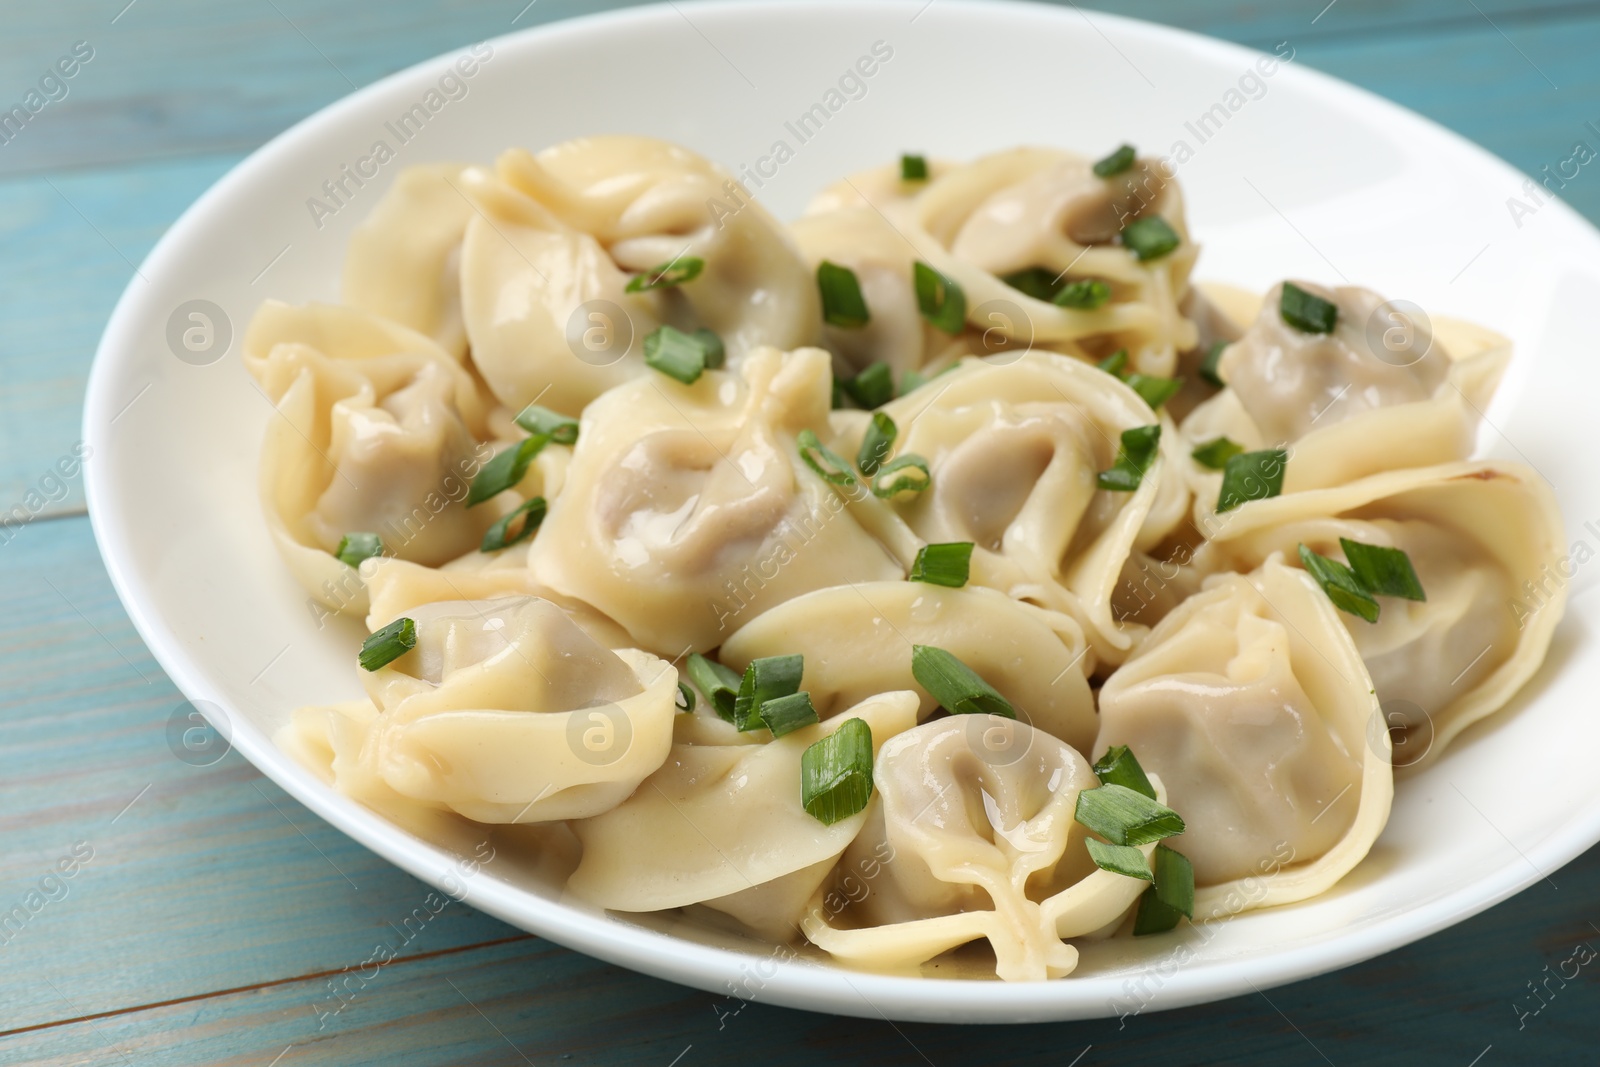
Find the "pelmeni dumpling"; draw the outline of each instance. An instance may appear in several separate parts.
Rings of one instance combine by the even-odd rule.
[[[461,309],[460,268],[461,245],[474,208],[461,190],[461,175],[465,167],[459,164],[428,164],[405,168],[352,234],[346,256],[340,294],[345,302],[411,328],[430,337],[459,360],[467,350],[467,337]]]
[[[406,610],[416,629],[416,648],[362,678],[371,703],[302,708],[294,714],[292,743],[302,752],[322,754],[320,765],[339,791],[386,809],[401,799],[420,807],[448,810],[483,823],[522,823],[591,817],[617,806],[668,757],[676,711],[677,673],[667,662],[635,649],[608,650],[590,637],[556,604],[532,596],[505,596],[485,600],[430,602]],[[373,616],[374,627],[392,621]]]
[[[1432,322],[1363,288],[1344,287],[1334,290],[1299,282],[1301,288],[1337,306],[1337,320],[1331,334],[1306,333],[1285,321],[1280,311],[1281,283],[1258,302],[1244,293],[1215,290],[1229,316],[1252,325],[1222,353],[1218,371],[1228,387],[1187,415],[1180,430],[1191,447],[1225,436],[1248,450],[1288,447],[1283,489],[1290,493],[1336,485],[1401,465],[1422,466],[1464,459],[1471,453],[1480,417],[1509,358],[1509,341],[1489,330],[1443,319]],[[1196,519],[1204,526],[1214,511],[1221,475],[1190,463],[1196,494]]]
[[[874,693],[903,689],[917,692],[922,717],[934,712],[938,702],[916,682],[911,667],[913,645],[929,645],[949,651],[1006,697],[1023,720],[1079,749],[1090,746],[1099,725],[1087,681],[1087,646],[1080,626],[1068,616],[1038,608],[984,587],[949,588],[920,582],[866,582],[823,589],[790,600],[754,618],[728,638],[719,652],[721,663],[741,671],[755,658],[796,653],[805,656],[801,688],[808,691],[820,716],[832,715]]]
[[[801,801],[801,758],[805,750],[852,718],[863,719],[871,730],[874,751],[916,723],[917,697],[910,692],[888,692],[873,696],[824,721],[760,745],[674,745],[668,759],[626,802],[599,816],[572,824],[583,846],[583,859],[567,885],[573,895],[603,908],[644,913],[700,903],[731,916],[768,937],[787,942],[799,936],[798,916],[840,855],[860,831],[874,805],[828,826],[805,811]]]
[[[1542,663],[1566,602],[1566,582],[1549,580],[1549,563],[1563,555],[1563,524],[1553,492],[1529,467],[1505,461],[1477,461],[1382,473],[1344,486],[1292,494],[1242,505],[1194,559],[1201,572],[1252,567],[1275,552],[1298,566],[1298,544],[1334,560],[1345,561],[1339,538],[1406,551],[1427,599],[1420,602],[1384,597],[1376,624],[1342,611],[1337,613],[1367,665],[1389,726],[1396,729],[1396,765],[1412,766],[1436,757],[1463,728],[1501,708]]]
[[[1178,846],[1195,868],[1197,920],[1245,907],[1290,903],[1324,892],[1362,860],[1386,823],[1393,794],[1389,738],[1366,669],[1330,602],[1309,577],[1274,557],[1250,575],[1222,574],[1165,618],[1105,684],[1100,693],[1101,730],[1094,752],[1126,744],[1149,773],[1160,777],[1187,827]],[[1234,891],[1247,878],[1266,884],[1248,897]]]
[[[331,555],[347,532],[380,534],[387,553],[433,567],[477,548],[487,527],[502,513],[493,501],[469,510],[464,501],[475,473],[493,456],[490,410],[469,373],[431,340],[400,325],[359,310],[327,305],[294,306],[268,301],[254,317],[244,340],[244,362],[278,412],[268,424],[262,452],[261,490],[269,531],[295,576],[313,596],[334,610],[357,613],[366,610],[365,594],[354,571]]]
[[[684,148],[644,137],[608,136],[571,140],[534,154],[515,149],[502,154],[493,168],[468,168],[461,184],[481,213],[467,224],[461,267],[464,316],[475,363],[496,395],[515,410],[532,401],[574,416],[600,393],[642,372],[643,337],[663,322],[688,330],[706,326],[720,335],[733,365],[760,344],[791,348],[814,341],[820,316],[815,285],[780,224],[714,165]],[[668,263],[703,262],[703,272],[679,286],[627,293],[629,279]]]
[[[535,539],[529,560],[539,582],[590,604],[625,627],[641,646],[674,659],[687,649],[704,651],[717,647],[742,621],[790,598],[828,585],[902,577],[905,571],[850,517],[841,498],[802,462],[795,441],[801,429],[827,426],[832,387],[828,354],[817,348],[785,353],[766,348],[750,354],[736,373],[713,371],[687,386],[656,372],[608,392],[586,410],[565,487]]]
[[[1068,745],[1019,721],[971,713],[936,719],[889,740],[878,755],[873,771],[879,804],[838,865],[839,874],[865,884],[855,892],[838,885],[819,890],[801,923],[809,940],[843,962],[877,971],[908,971],[957,946],[986,939],[994,951],[996,975],[1005,980],[1041,980],[1071,973],[1079,953],[1064,940],[1103,932],[1121,922],[1148,882],[1097,868],[1087,854],[1085,829],[1074,820],[1078,792],[1100,785],[1086,759]],[[1141,846],[1147,862],[1156,845]]]

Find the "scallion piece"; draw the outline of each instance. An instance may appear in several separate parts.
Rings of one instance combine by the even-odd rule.
[[[693,384],[706,369],[707,351],[702,341],[669,325],[663,325],[650,332],[644,340],[643,351],[646,365],[685,384]]]
[[[484,465],[472,482],[466,500],[466,506],[470,508],[491,498],[521,482],[532,460],[550,439],[541,433],[524,439],[517,444],[502,451]]]
[[[547,503],[544,497],[535,497],[526,501],[490,526],[480,544],[480,551],[486,553],[509,547],[532,535],[542,523],[547,513]],[[511,525],[520,516],[523,520],[515,535],[507,535]]]
[[[845,328],[859,328],[869,322],[870,316],[854,270],[823,259],[816,272],[825,322],[832,325]]]
[[[334,554],[337,559],[351,567],[356,568],[367,559],[381,556],[384,551],[382,539],[378,534],[369,532],[351,532],[343,535]]]
[[[734,706],[741,683],[741,676],[731,669],[698,653],[691,653],[687,662],[686,672],[694,686],[703,694],[720,717],[732,723],[734,716]]]
[[[1058,306],[1082,310],[1096,310],[1102,307],[1109,301],[1111,294],[1110,286],[1104,281],[1099,279],[1081,279],[1066,284],[1054,297],[1052,302]]]
[[[922,456],[912,453],[905,453],[892,460],[882,464],[870,480],[870,488],[874,495],[883,499],[890,499],[902,492],[924,492],[931,482],[931,475],[927,461]]]
[[[886,362],[878,361],[871,364],[852,378],[841,382],[845,393],[861,407],[870,410],[882,406],[894,397],[892,370]]]
[[[1230,459],[1244,451],[1244,447],[1225,436],[1221,436],[1192,449],[1191,455],[1194,460],[1211,470],[1223,470]]]
[[[1157,799],[1155,790],[1128,746],[1115,746],[1109,750],[1094,765],[1094,770],[1102,785],[1116,784],[1142,794],[1152,800]]]
[[[797,447],[802,460],[816,474],[831,484],[842,486],[857,484],[857,480],[846,461],[821,443],[813,431],[806,429],[797,434]]]
[[[358,659],[360,667],[369,672],[374,671],[397,659],[415,647],[417,638],[414,621],[408,617],[401,617],[371,634],[363,643]]]
[[[1142,262],[1160,258],[1174,251],[1181,243],[1181,238],[1166,220],[1157,214],[1131,222],[1122,232],[1123,245],[1134,253],[1137,259]]]
[[[880,411],[873,414],[858,451],[857,465],[864,475],[872,476],[888,458],[897,436],[897,427],[889,415]]]
[[[870,726],[864,719],[851,718],[832,733],[808,747],[801,757],[801,803],[807,812],[826,825],[832,825],[865,809],[872,793],[872,738]]]
[[[1153,857],[1153,884],[1142,894],[1133,929],[1134,937],[1175,929],[1181,916],[1193,918],[1194,894],[1194,881],[1192,865],[1182,854],[1163,845],[1157,845]]]
[[[1056,273],[1044,268],[1032,267],[1001,277],[1003,282],[1029,296],[1042,301],[1051,302],[1060,289]]]
[[[1361,543],[1341,537],[1340,542],[1354,576],[1373,595],[1391,596],[1417,601],[1426,601],[1426,596],[1408,555],[1403,550]]]
[[[1017,715],[1009,702],[980,676],[949,651],[933,646],[913,645],[912,672],[916,681],[947,710],[953,714],[985,713],[1014,719]]]
[[[1369,623],[1376,623],[1380,614],[1380,607],[1369,590],[1350,567],[1316,553],[1302,543],[1298,547],[1298,554],[1305,569],[1321,587],[1336,608],[1364,619]]]
[[[772,733],[774,737],[779,737],[819,721],[809,693],[802,691],[762,702],[758,710],[760,719]]]
[[[661,264],[647,272],[634,276],[625,287],[626,292],[633,293],[677,286],[691,281],[703,271],[705,263],[702,258],[691,256],[683,256]]]
[[[1151,798],[1122,785],[1110,784],[1079,792],[1074,816],[1078,822],[1113,844],[1135,846],[1152,843],[1185,832],[1184,820],[1175,812]]]
[[[961,334],[966,325],[966,301],[964,292],[956,282],[925,263],[917,260],[913,266],[915,292],[921,316],[935,328],[949,335]]]
[[[1152,410],[1158,409],[1182,388],[1183,378],[1170,378],[1134,373],[1123,376],[1124,382],[1138,394]]]
[[[1226,461],[1221,488],[1216,509],[1218,513],[1229,511],[1247,502],[1275,497],[1281,494],[1288,453],[1283,449],[1267,449],[1234,455]]]
[[[1224,388],[1226,383],[1221,379],[1219,372],[1219,365],[1221,357],[1228,346],[1229,342],[1219,340],[1213,343],[1202,360],[1198,372],[1201,378],[1210,384],[1218,388]]]
[[[536,404],[529,404],[515,419],[515,423],[531,434],[545,436],[553,443],[570,446],[576,443],[579,430],[579,420],[558,413]]]
[[[1085,843],[1091,859],[1101,868],[1118,874],[1153,882],[1153,875],[1143,852],[1137,847],[1109,844],[1094,838],[1086,838]]]
[[[953,588],[960,588],[967,584],[970,573],[970,560],[975,545],[971,542],[925,544],[919,549],[909,573],[909,580],[923,582]]]
[[[1100,489],[1117,492],[1134,492],[1139,488],[1144,474],[1157,456],[1161,428],[1159,423],[1122,431],[1118,456],[1112,468],[1098,473],[1097,484]]]
[[[1097,368],[1120,379],[1125,371],[1129,358],[1127,348],[1120,348],[1109,356],[1097,363]]]
[[[694,691],[685,681],[678,681],[678,694],[675,700],[675,707],[679,713],[690,713],[694,711],[697,702]]]
[[[919,154],[902,154],[900,158],[901,179],[907,181],[919,181],[928,179],[928,167],[925,157]]]
[[[1280,314],[1284,322],[1302,332],[1314,334],[1326,334],[1332,332],[1337,322],[1338,309],[1335,304],[1303,289],[1291,282],[1284,281],[1280,297]]]
[[[690,336],[699,342],[705,353],[704,366],[708,369],[720,369],[725,365],[726,357],[725,345],[719,335],[708,328],[701,327],[695,330]]]
[[[803,670],[803,657],[797,654],[757,658],[746,667],[734,702],[733,723],[741,731],[757,730],[765,725],[760,710],[766,702],[798,693]]]
[[[1135,163],[1136,153],[1132,145],[1123,144],[1111,154],[1093,164],[1092,170],[1097,177],[1108,178],[1128,170]]]

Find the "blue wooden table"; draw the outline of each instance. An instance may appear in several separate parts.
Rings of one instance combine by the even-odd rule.
[[[261,141],[354,88],[450,47],[599,7],[560,0],[399,0],[371,6],[311,0],[84,0],[13,3],[0,27],[0,105],[39,91],[44,106],[0,146],[0,504],[10,523],[0,529],[0,911],[26,916],[0,928],[0,1064],[620,1064],[985,1063],[1132,1064],[1219,1063],[1446,1064],[1593,1063],[1600,1059],[1596,967],[1552,980],[1558,965],[1600,944],[1600,849],[1472,921],[1360,967],[1225,1003],[1118,1021],[997,1029],[897,1025],[747,1005],[654,980],[576,955],[451,902],[383,968],[359,967],[428,896],[428,889],[322,823],[233,753],[207,766],[176,758],[166,731],[181,697],[146,652],[114,596],[89,533],[80,479],[56,473],[75,445],[90,354],[115,299],[159,234],[206,187]],[[1397,100],[1476,140],[1531,174],[1568,157],[1600,115],[1600,0],[1524,4],[1509,0],[1134,0],[1115,9],[1264,48],[1292,37],[1300,60]],[[1562,194],[1591,219],[1600,219],[1600,177],[1585,170]]]

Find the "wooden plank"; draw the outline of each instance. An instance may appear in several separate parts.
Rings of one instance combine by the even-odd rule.
[[[0,1030],[329,970],[360,960],[431,891],[307,812],[233,752],[212,766],[190,766],[169,749],[168,721],[183,699],[150,658],[114,596],[91,539],[87,518],[36,521],[0,548],[0,905],[0,914],[22,904],[29,915],[19,928],[0,928]],[[405,951],[427,952],[497,939],[517,933],[494,920],[454,903],[441,911]],[[56,864],[64,859],[76,870],[63,879]],[[41,899],[28,897],[46,879]]]

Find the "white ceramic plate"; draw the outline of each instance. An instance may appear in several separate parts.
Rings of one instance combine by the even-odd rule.
[[[1600,549],[1600,493],[1585,466],[1597,452],[1589,399],[1600,392],[1591,321],[1600,300],[1600,235],[1564,206],[1549,201],[1515,225],[1505,203],[1523,182],[1506,164],[1411,113],[1291,62],[1251,81],[1258,55],[1238,47],[1108,15],[1016,4],[851,2],[686,4],[580,19],[492,41],[492,55],[404,146],[386,126],[435,88],[455,54],[427,62],[353,94],[264,146],[206,193],[158,244],[117,306],[95,360],[86,403],[87,487],[94,528],[117,592],[158,661],[190,699],[207,702],[242,754],[313,811],[424,881],[457,885],[460,856],[422,842],[330,790],[283,755],[269,739],[295,705],[356,695],[354,624],[321,631],[266,537],[256,495],[257,451],[270,408],[240,366],[237,337],[262,298],[333,299],[346,236],[402,166],[442,159],[489,160],[506,145],[542,146],[588,132],[640,132],[681,142],[732,168],[756,164],[781,139],[795,151],[758,192],[781,217],[793,217],[821,184],[909,149],[955,158],[1032,141],[1099,153],[1125,140],[1166,154],[1182,139],[1194,153],[1179,169],[1200,243],[1199,277],[1264,288],[1284,276],[1361,282],[1439,313],[1475,318],[1514,337],[1518,356],[1485,426],[1485,451],[1531,462],[1558,487],[1575,540]],[[1589,713],[1600,679],[1592,638],[1600,597],[1575,595],[1546,667],[1510,709],[1468,733],[1428,772],[1401,782],[1391,822],[1371,856],[1333,892],[1309,902],[1159,938],[1093,945],[1073,978],[1035,985],[872,976],[658,930],[558,902],[559,887],[499,863],[466,880],[472,905],[572,948],[674,981],[817,1011],[938,1021],[1015,1021],[1081,1018],[1199,1003],[1324,972],[1411,942],[1508,897],[1600,840],[1600,778],[1591,772],[1600,719]],[[811,108],[876,41],[893,54],[803,145],[785,124]],[[398,155],[318,226],[306,202],[384,138]],[[180,361],[168,339],[198,299],[220,308],[209,364]],[[1574,592],[1594,586],[1600,567],[1579,567]]]

